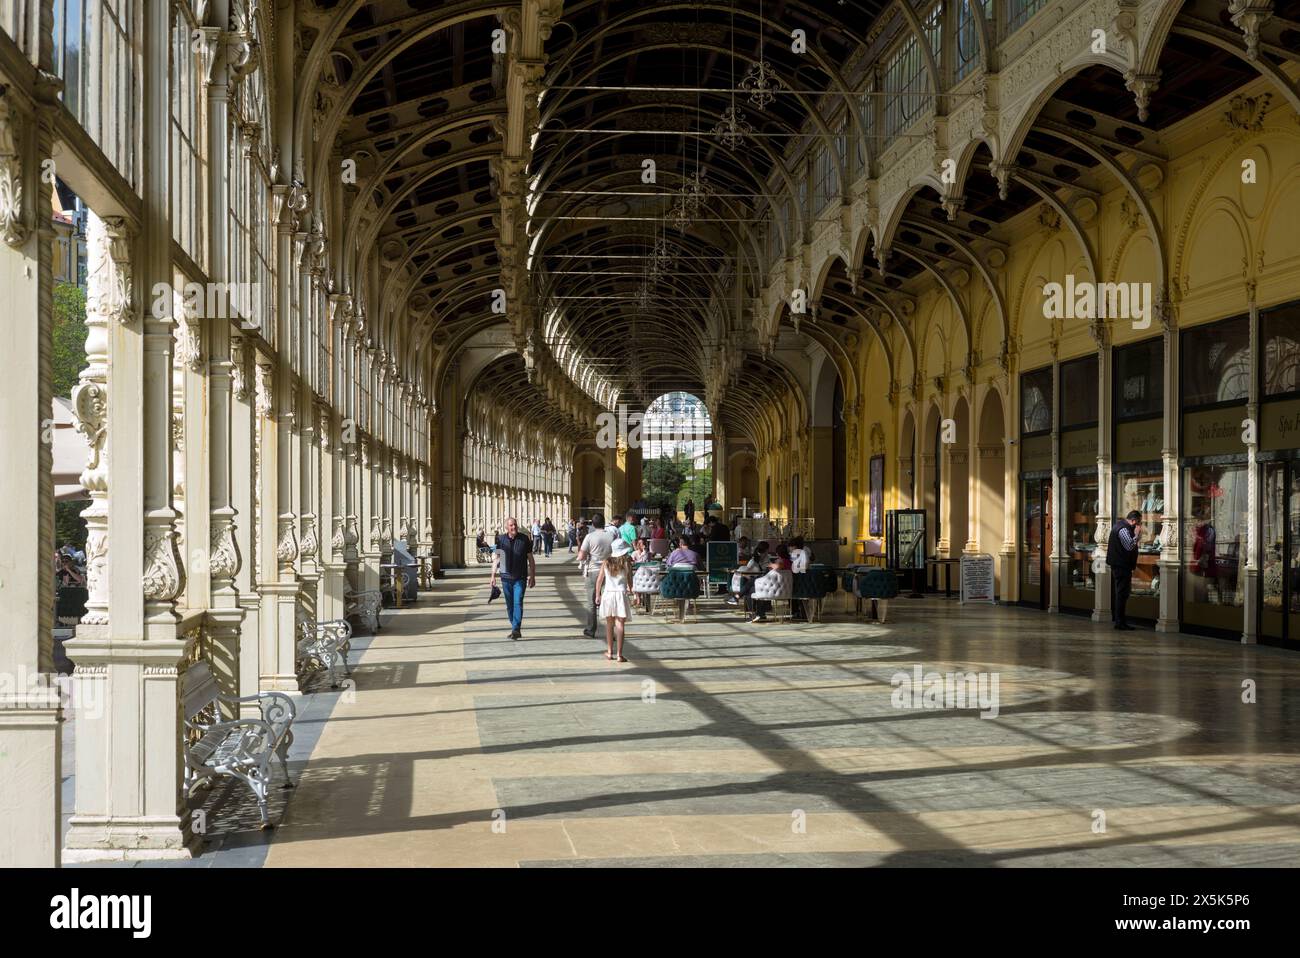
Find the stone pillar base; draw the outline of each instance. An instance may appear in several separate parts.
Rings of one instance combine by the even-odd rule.
[[[4,774],[0,775],[0,867],[58,867],[60,863],[61,795],[62,758],[60,729],[64,716],[57,691],[52,687],[0,696],[0,754],[3,758]]]
[[[344,595],[349,589],[346,564],[332,562],[325,564],[318,619],[323,620],[343,618]]]
[[[1248,569],[1245,574],[1245,583],[1243,605],[1243,632],[1240,643],[1250,645],[1257,644],[1259,633],[1258,599],[1260,586],[1260,573],[1258,569]]]
[[[194,858],[201,843],[200,837],[192,833],[189,822],[183,818],[169,816],[160,818],[143,817],[135,818],[118,817],[113,819],[77,817],[71,818],[62,857],[64,862],[121,861],[177,859]]]

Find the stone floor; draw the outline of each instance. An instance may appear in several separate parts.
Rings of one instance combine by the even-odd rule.
[[[822,624],[750,624],[718,604],[682,626],[643,616],[630,622],[627,665],[605,661],[600,643],[579,634],[582,582],[567,554],[540,563],[537,587],[527,594],[523,642],[511,642],[500,602],[487,607],[484,569],[453,571],[413,608],[391,613],[360,659],[355,695],[306,694],[292,769],[300,787],[275,796],[276,831],[259,833],[252,804],[233,786],[210,798],[209,849],[192,865],[598,866],[602,865],[949,866],[1291,865],[1300,857],[1300,653],[1188,636],[1117,632],[1084,619],[932,598],[894,602],[885,626],[830,614]],[[894,676],[973,671],[996,683],[996,717],[981,718],[979,708],[928,708],[920,690],[897,708]],[[1257,702],[1242,703],[1244,681],[1253,681]]]

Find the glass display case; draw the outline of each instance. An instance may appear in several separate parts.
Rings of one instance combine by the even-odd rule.
[[[1131,618],[1155,620],[1159,615],[1158,601],[1161,588],[1159,562],[1162,547],[1162,518],[1165,506],[1163,477],[1161,473],[1151,471],[1117,472],[1114,522],[1135,510],[1142,514],[1142,533],[1135,567],[1132,578],[1132,588],[1127,611]]]
[[[1183,619],[1186,624],[1229,631],[1239,630],[1243,627],[1244,573],[1248,527],[1248,469],[1246,464],[1190,467],[1184,470],[1183,511],[1186,532],[1182,538],[1183,594]]]
[[[1099,481],[1094,477],[1081,476],[1066,478],[1066,548],[1068,552],[1062,606],[1090,612],[1094,606],[1095,584],[1092,567],[1093,556],[1097,545],[1094,539],[1100,502]],[[1070,593],[1088,593],[1085,595],[1074,595]]]

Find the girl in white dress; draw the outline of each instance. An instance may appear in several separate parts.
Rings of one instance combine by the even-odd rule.
[[[632,565],[629,557],[630,547],[623,539],[616,539],[609,558],[603,562],[595,587],[595,595],[599,616],[606,621],[607,645],[605,657],[611,661],[628,662],[623,653],[626,620],[631,613],[631,603],[628,597],[632,576]],[[615,637],[617,637],[617,654],[615,654]]]

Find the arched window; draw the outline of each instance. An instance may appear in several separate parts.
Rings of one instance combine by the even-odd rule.
[[[701,511],[712,494],[713,447],[711,418],[702,400],[692,394],[678,391],[663,394],[650,403],[642,420],[641,436],[643,498],[648,507],[670,506],[675,509],[681,503],[690,498]]]

